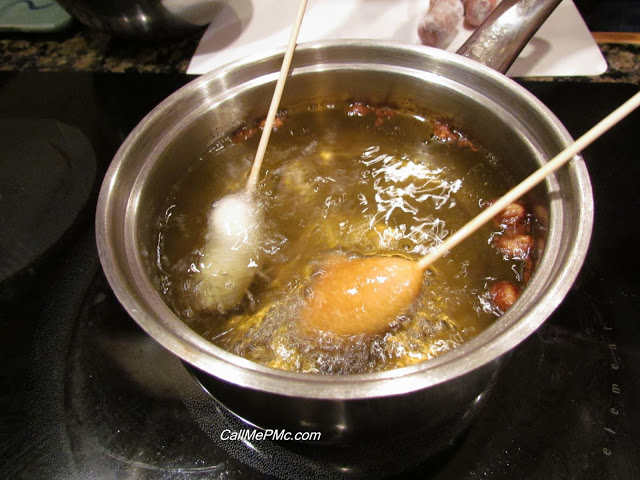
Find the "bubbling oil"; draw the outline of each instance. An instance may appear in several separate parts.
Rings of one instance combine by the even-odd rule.
[[[240,142],[231,135],[217,140],[185,173],[169,194],[158,223],[156,285],[173,311],[200,335],[228,351],[264,365],[302,372],[345,374],[373,372],[406,366],[432,358],[456,347],[478,334],[495,320],[497,313],[487,300],[488,284],[505,279],[517,282],[517,263],[502,257],[489,243],[494,233],[488,225],[436,263],[425,276],[422,291],[413,308],[399,316],[383,334],[344,337],[321,331],[314,339],[301,334],[296,323],[313,275],[330,256],[394,255],[417,260],[480,212],[487,200],[500,196],[511,183],[494,154],[456,132],[464,141],[445,140],[434,135],[434,120],[407,112],[389,111],[383,117],[345,104],[309,107],[287,112],[284,124],[271,136],[258,193],[264,214],[263,236],[254,263],[260,271],[241,306],[225,314],[196,311],[191,300],[198,281],[197,264],[205,238],[209,211],[217,199],[244,188],[257,145],[258,135]]]

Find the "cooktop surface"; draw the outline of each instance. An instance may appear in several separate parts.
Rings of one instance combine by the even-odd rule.
[[[640,143],[637,112],[584,152],[594,189],[595,225],[587,260],[576,283],[560,307],[540,329],[514,351],[500,375],[491,396],[469,428],[447,450],[407,471],[394,458],[403,458],[397,444],[387,439],[372,439],[370,444],[344,449],[296,445],[290,442],[222,440],[223,433],[249,428],[209,397],[179,360],[148,337],[122,309],[103,277],[96,251],[93,222],[98,187],[111,158],[128,133],[149,110],[192,77],[156,75],[0,72],[0,124],[3,130],[0,187],[0,245],[3,252],[0,267],[0,373],[4,382],[0,397],[0,477],[8,479],[161,479],[372,478],[382,471],[391,478],[478,479],[629,479],[640,478],[640,331],[637,314],[640,307],[639,261],[637,252],[640,163],[637,159]],[[634,85],[612,84],[522,82],[561,119],[575,138],[638,90]],[[391,468],[380,470],[380,455]],[[427,439],[414,438],[416,446]]]

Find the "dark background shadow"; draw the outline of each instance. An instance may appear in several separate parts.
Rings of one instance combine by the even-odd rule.
[[[640,32],[640,0],[574,0],[574,1],[585,21],[591,31],[606,32]]]

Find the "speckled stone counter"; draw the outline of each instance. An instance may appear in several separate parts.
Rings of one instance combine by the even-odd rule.
[[[608,67],[607,72],[601,76],[595,77],[587,77],[587,79],[594,81],[618,81],[627,83],[640,84],[640,44],[613,44],[615,43],[606,44],[600,43],[599,45],[607,61]]]
[[[137,40],[128,40],[116,39],[107,34],[87,29],[79,25],[74,25],[63,32],[52,34],[0,34],[0,70],[9,71],[65,71],[160,73],[185,73],[203,31],[199,31],[184,38],[153,42]],[[589,77],[539,77],[532,80],[550,81],[622,82],[640,84],[640,43],[598,43],[608,63],[608,70],[604,75]]]
[[[191,58],[203,33],[199,31],[186,37],[156,41],[148,41],[136,39],[129,40],[113,38],[108,34],[92,30],[76,25],[60,33],[44,34],[0,34],[0,70],[25,71],[86,71],[90,72],[185,73]]]

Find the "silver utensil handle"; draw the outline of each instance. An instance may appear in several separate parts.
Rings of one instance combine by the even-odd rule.
[[[548,17],[562,0],[502,0],[492,13],[458,50],[457,53],[486,65],[502,73],[506,72],[529,41]]]

